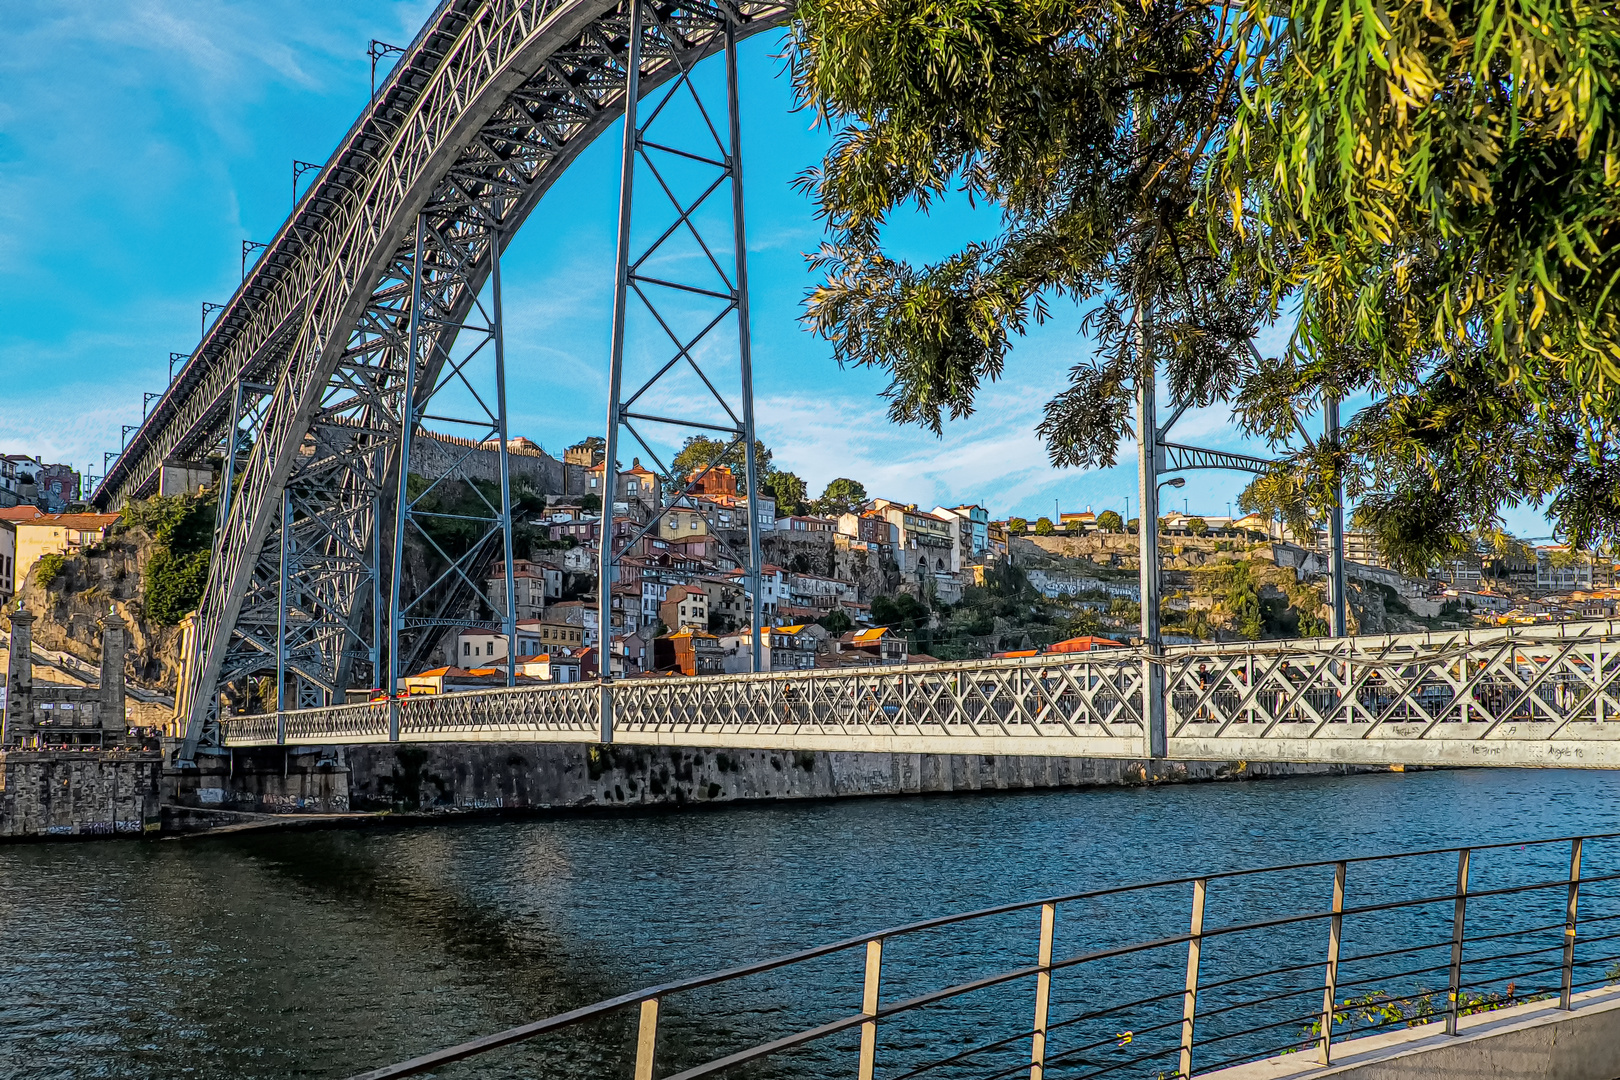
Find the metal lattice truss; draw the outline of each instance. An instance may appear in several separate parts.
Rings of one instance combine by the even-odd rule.
[[[1166,680],[1171,748],[1177,757],[1198,757],[1218,749],[1222,756],[1357,763],[1458,764],[1595,764],[1620,762],[1620,645],[1614,624],[1605,622],[1519,630],[1461,631],[1445,634],[1329,639],[1261,645],[1186,647],[1168,651]]]
[[[1160,456],[1157,469],[1159,473],[1207,469],[1260,473],[1267,471],[1275,463],[1262,459],[1238,453],[1197,447],[1169,442],[1160,442],[1157,447]]]
[[[234,492],[222,519],[182,696],[191,703],[185,757],[195,749],[222,682],[285,664],[329,695],[359,681],[353,663],[364,656],[368,685],[380,666],[375,586],[384,552],[375,531],[397,488],[418,231],[437,252],[470,255],[454,282],[435,280],[434,308],[444,321],[417,329],[436,339],[418,344],[417,391],[430,387],[491,267],[487,229],[507,240],[578,152],[616,119],[624,91],[628,9],[598,0],[445,0],[412,44],[120,457],[94,496],[105,507],[154,492],[164,462],[195,459],[229,440],[248,383],[272,388],[247,402],[257,419],[252,448],[239,463],[230,455]],[[739,36],[757,32],[785,19],[784,5],[756,2],[734,9],[659,6],[655,28],[690,62],[723,48],[726,15],[735,16]],[[281,535],[286,534],[294,586],[287,605],[297,644],[285,658],[267,639],[283,606]],[[679,71],[653,48],[641,72],[642,91],[652,91]]]
[[[724,103],[704,102],[682,34],[654,4],[632,3],[631,35],[641,46],[632,52],[630,78],[637,91],[626,96],[603,498],[616,500],[620,429],[647,455],[657,479],[646,521],[621,539],[610,507],[605,507],[598,585],[598,620],[604,645],[611,645],[613,592],[623,557],[663,523],[665,511],[678,507],[704,512],[709,532],[745,570],[751,606],[749,626],[760,626],[760,554],[747,283],[734,18],[727,16],[715,26],[725,45]],[[747,551],[738,552],[703,502],[690,497],[712,470],[741,446],[745,473]],[[718,436],[723,448],[689,476],[674,467],[680,449],[670,437]],[[646,112],[637,111],[643,69],[660,57],[674,74],[663,91],[650,96]],[[627,359],[645,362],[626,395]],[[633,233],[650,220],[657,223],[640,244]],[[627,339],[633,336],[645,356],[627,355]],[[752,668],[761,665],[757,634],[752,639]],[[727,330],[735,335],[736,351],[721,344]],[[639,173],[641,192],[653,194],[636,210]],[[736,385],[720,373],[735,363]],[[632,335],[631,311],[638,317],[642,332]],[[724,196],[730,213],[713,213]]]
[[[1021,660],[698,678],[637,679],[604,687],[594,684],[505,689],[410,698],[400,702],[400,741],[598,741],[606,701],[614,742],[798,749],[918,749],[943,739],[958,753],[1076,753],[1077,740],[1108,756],[1137,757],[1142,741],[1140,703],[1142,664],[1123,650],[1109,658],[1051,663]],[[389,741],[387,704],[377,703],[292,713],[228,719],[228,746],[267,745],[277,742],[358,743]]]
[[[1423,635],[1171,647],[1164,658],[1170,724],[1169,757],[1180,760],[1234,760],[1353,764],[1451,764],[1620,767],[1620,624],[1603,622]],[[956,754],[980,753],[1145,758],[1143,653],[1122,649],[1098,655],[700,678],[639,679],[616,684],[521,688],[408,699],[401,706],[400,740],[597,742],[606,702],[614,741],[634,744]],[[389,740],[386,707],[371,704],[290,714],[283,719],[289,743],[363,743]],[[229,746],[267,745],[278,741],[278,719],[268,715],[227,720]]]
[[[463,196],[455,212],[443,201],[419,218],[410,270],[413,285],[406,357],[410,393],[400,436],[394,523],[389,654],[392,664],[385,687],[412,669],[407,660],[431,645],[435,628],[479,622],[476,597],[492,556],[500,555],[507,577],[504,609],[493,626],[513,635],[512,542],[499,263],[504,216],[512,207],[507,191],[487,184],[485,198],[466,197],[466,187],[454,186]],[[493,493],[475,482],[465,485],[474,507],[441,510],[435,496],[462,477],[462,464],[491,442],[498,448],[499,481]],[[466,440],[459,458],[425,477],[411,460],[411,442],[427,420]],[[405,550],[412,541],[437,555],[434,578],[423,587],[408,590],[403,571]],[[464,550],[450,553],[436,536],[434,525],[454,522],[479,530]],[[478,284],[487,273],[494,280],[488,306],[478,294]],[[463,602],[473,609],[462,615]]]

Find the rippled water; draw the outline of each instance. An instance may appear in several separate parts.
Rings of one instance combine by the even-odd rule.
[[[337,1077],[655,982],[691,975],[926,916],[1089,887],[1247,866],[1477,842],[1620,830],[1620,773],[1483,770],[1125,789],[900,798],[720,808],[663,815],[476,821],[414,828],[291,832],[165,841],[18,845],[0,848],[0,1071],[6,1077]],[[758,1035],[830,1017],[858,1003],[859,974],[843,961],[814,985],[781,980],[742,1002],[744,1016],[716,1026],[675,1011],[662,1048],[672,1063],[712,1054],[729,1030]],[[446,1076],[617,1075],[627,1031],[609,1024],[570,1049],[541,1047]],[[1106,904],[1062,918],[1073,944],[1172,928],[1186,914],[1183,896],[1160,910]],[[950,965],[943,939],[894,953],[891,994]],[[822,1074],[852,1039],[754,1075]],[[926,1034],[885,1048],[894,1069],[933,1042]],[[978,1004],[1028,1025],[1026,1001]],[[1223,918],[1267,902],[1231,890]],[[1176,973],[1184,953],[1142,967]]]

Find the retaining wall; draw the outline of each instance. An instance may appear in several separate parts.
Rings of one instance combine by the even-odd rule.
[[[135,835],[159,829],[162,759],[159,753],[134,751],[12,751],[0,755],[0,838]]]
[[[1085,758],[693,749],[622,745],[520,744],[421,744],[243,750],[171,777],[170,803],[260,813],[333,812],[399,808],[429,812],[498,809],[632,808],[728,802],[1117,785],[1346,773],[1355,767],[1229,762],[1157,762]]]

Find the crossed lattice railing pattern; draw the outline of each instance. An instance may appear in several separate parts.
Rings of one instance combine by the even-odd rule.
[[[226,721],[230,745],[386,741],[389,707],[398,708],[400,739],[421,741],[516,740],[594,742],[602,737],[604,701],[610,706],[612,736],[632,742],[757,744],[760,748],[803,745],[870,750],[916,748],[923,737],[933,752],[1010,752],[1022,738],[1029,752],[1120,757],[1144,754],[1143,652],[1115,648],[1098,654],[695,678],[672,677],[457,693]],[[1165,652],[1167,730],[1171,758],[1258,757],[1279,760],[1404,760],[1390,745],[1405,745],[1413,762],[1440,761],[1433,751],[1513,750],[1497,764],[1557,763],[1544,748],[1595,749],[1598,754],[1566,764],[1620,764],[1620,660],[1620,624],[1598,623],[1400,636],[1178,646]],[[1356,744],[1368,748],[1360,759],[1344,755]]]
[[[1462,631],[1441,635],[1413,635],[1187,647],[1172,650],[1167,657],[1166,680],[1170,738],[1377,738],[1479,740],[1503,738],[1586,739],[1611,737],[1598,727],[1620,718],[1620,647],[1613,624],[1605,622],[1512,630]]]
[[[971,735],[1140,736],[1141,663],[1134,653],[1102,660],[1078,660],[1038,663],[999,661],[703,679],[634,680],[614,687],[615,730],[772,734],[805,729],[835,729],[840,732],[881,734],[907,730],[953,731]]]
[[[736,676],[640,679],[617,682],[610,687],[614,731],[629,737],[652,734],[766,736],[799,733],[843,735],[924,732],[937,735],[1141,738],[1141,659],[1132,651],[1120,650],[1104,659],[1020,660]],[[600,738],[603,689],[596,682],[559,686],[505,688],[399,699],[400,738],[408,740],[551,739],[592,742]],[[232,718],[224,722],[229,745],[379,741],[388,738],[388,702],[281,713]]]
[[[485,734],[503,737],[562,733],[577,736],[579,741],[594,741],[599,737],[601,691],[597,683],[557,686],[504,688],[487,691],[407,698],[399,702],[401,738],[444,736],[450,738],[475,738]]]

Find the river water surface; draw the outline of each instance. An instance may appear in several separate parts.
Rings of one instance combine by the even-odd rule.
[[[1138,788],[873,799],[730,807],[656,815],[467,821],[412,828],[285,832],[158,841],[31,844],[0,847],[0,1077],[337,1077],[653,983],[725,967],[920,918],[1013,900],[1196,872],[1444,846],[1620,830],[1620,774],[1569,771],[1475,770]],[[831,1013],[800,999],[809,989],[785,984],[741,1019],[668,1035],[670,1060],[704,1057],[733,1023],[760,1037],[858,1005],[859,973]],[[618,1076],[627,1033],[621,1024],[579,1045],[447,1070],[443,1076]],[[1145,912],[1100,909],[1091,928],[1119,936],[1148,930]],[[746,1076],[818,1075],[851,1071],[814,1056]],[[915,964],[951,965],[946,947]]]

